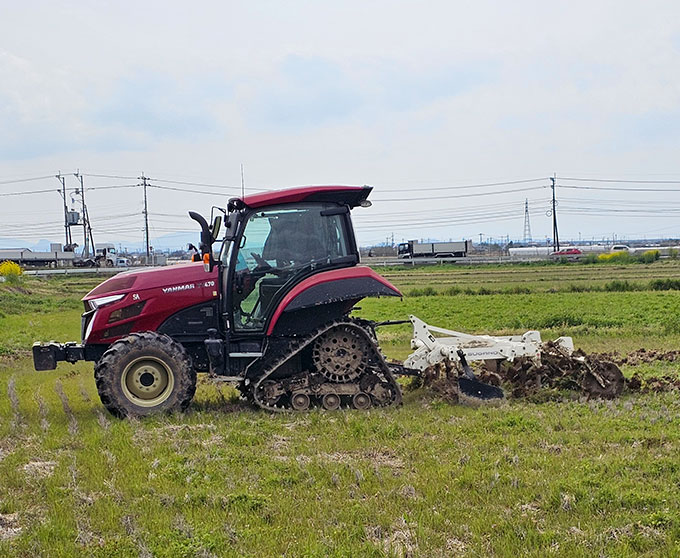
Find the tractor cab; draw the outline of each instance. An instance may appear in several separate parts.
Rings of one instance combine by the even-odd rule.
[[[267,319],[273,312],[274,303],[280,293],[287,290],[305,276],[315,272],[340,266],[345,267],[358,263],[354,239],[347,231],[348,210],[341,211],[337,204],[310,202],[293,206],[281,205],[263,209],[254,209],[243,216],[242,232],[230,244],[227,240],[220,256],[226,275],[224,301],[230,303],[224,309],[225,313],[231,313],[233,320],[232,326],[235,331],[260,331],[264,329]]]
[[[232,337],[260,335],[267,329],[283,297],[305,278],[325,271],[356,266],[359,262],[359,254],[350,218],[350,209],[359,205],[370,206],[367,200],[371,187],[307,187],[252,195],[230,199],[227,210],[224,238],[217,261],[212,261],[212,245],[215,241],[215,224],[211,227],[199,214],[190,214],[203,227],[202,244],[204,251],[204,262],[210,260],[209,270],[216,265],[220,267],[220,305],[226,332]]]

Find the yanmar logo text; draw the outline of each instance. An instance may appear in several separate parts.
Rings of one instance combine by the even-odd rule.
[[[180,285],[169,287],[162,288],[162,291],[167,294],[182,291],[191,290],[195,288],[195,284],[183,284],[185,285]]]

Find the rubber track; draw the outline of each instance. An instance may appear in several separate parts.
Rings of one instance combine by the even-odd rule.
[[[254,401],[258,406],[269,411],[282,412],[294,409],[290,407],[283,407],[271,406],[258,398],[258,388],[266,380],[281,366],[294,356],[313,343],[317,337],[338,326],[347,326],[356,330],[365,337],[367,344],[371,349],[372,353],[368,358],[378,364],[380,370],[375,370],[375,364],[368,368],[367,372],[378,372],[386,378],[392,389],[393,397],[389,403],[381,406],[392,406],[400,404],[402,399],[401,390],[377,344],[375,336],[370,333],[361,325],[363,321],[350,318],[345,318],[332,321],[306,336],[290,343],[288,352],[277,358],[260,373],[254,381],[247,378],[244,383],[245,390],[248,394],[247,399]]]

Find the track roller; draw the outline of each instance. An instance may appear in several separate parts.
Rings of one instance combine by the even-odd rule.
[[[291,405],[294,409],[299,411],[303,411],[308,409],[310,405],[310,399],[308,395],[303,393],[294,393],[291,398]]]
[[[364,410],[369,409],[372,404],[371,399],[369,395],[363,392],[359,392],[354,395],[352,401],[353,405],[355,409]]]
[[[322,400],[322,404],[325,410],[336,410],[340,407],[341,401],[340,396],[335,393],[328,393],[323,396]]]

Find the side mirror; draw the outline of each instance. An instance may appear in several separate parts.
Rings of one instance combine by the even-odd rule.
[[[222,221],[222,217],[223,216],[220,215],[216,216],[211,227],[211,235],[214,243],[218,238],[221,227]]]
[[[232,241],[236,238],[238,221],[239,216],[237,211],[233,211],[228,214],[225,224],[225,240]]]
[[[200,246],[206,271],[212,271],[215,264],[212,254],[212,245],[214,241],[210,228],[210,227],[204,217],[196,212],[190,211],[189,216],[201,226]]]

